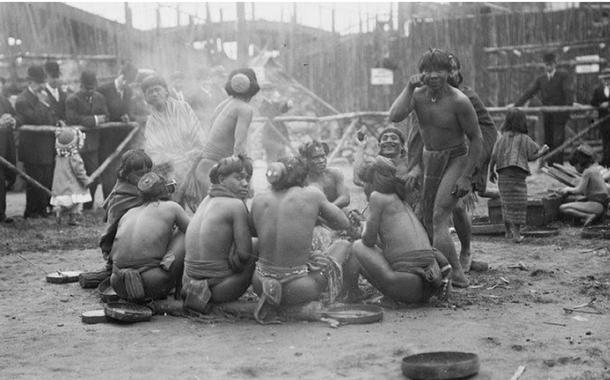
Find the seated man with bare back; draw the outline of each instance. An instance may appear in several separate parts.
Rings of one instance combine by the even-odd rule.
[[[361,273],[368,281],[385,295],[395,301],[410,303],[425,303],[434,293],[442,299],[448,295],[449,282],[447,277],[451,272],[451,268],[443,255],[432,247],[423,227],[408,204],[404,203],[405,190],[404,185],[396,176],[396,166],[388,157],[377,156],[373,164],[367,164],[363,170],[363,179],[370,184],[372,192],[369,198],[369,212],[361,240],[354,242],[350,259],[345,268],[344,275],[347,300],[354,301],[361,297],[358,287],[358,277]]]
[[[474,108],[466,95],[459,90],[449,85],[447,81],[451,67],[450,54],[438,49],[431,49],[423,55],[419,65],[420,74],[412,75],[406,87],[392,105],[390,111],[390,121],[399,122],[407,117],[412,110],[416,112],[420,125],[420,131],[424,146],[423,159],[424,167],[423,202],[423,217],[424,225],[435,247],[444,254],[453,268],[453,285],[457,287],[466,287],[470,284],[463,271],[454,244],[449,233],[450,216],[459,199],[468,193],[472,187],[472,174],[479,163],[482,147],[482,137]],[[466,137],[470,143],[466,145]]]
[[[120,220],[112,248],[113,270],[111,277],[111,285],[121,298],[136,302],[142,302],[149,299],[164,299],[173,288],[180,289],[185,256],[184,237],[189,222],[189,218],[183,208],[174,201],[169,200],[171,192],[164,178],[152,172],[143,175],[137,185],[145,204],[130,209]]]
[[[231,156],[220,160],[212,169],[210,173],[211,186],[208,195],[199,206],[190,224],[185,237],[186,251],[182,293],[185,308],[204,313],[209,311],[209,303],[223,303],[237,300],[246,290],[250,284],[255,262],[252,252],[252,242],[249,227],[249,214],[244,200],[248,194],[250,180],[253,170],[251,161],[243,156]]]
[[[267,305],[273,306],[301,304],[319,299],[323,291],[328,287],[331,300],[338,294],[341,283],[340,275],[342,265],[346,260],[351,244],[342,240],[334,242],[326,253],[315,252],[311,250],[313,232],[318,216],[322,217],[331,229],[346,229],[349,225],[349,219],[337,206],[328,201],[323,193],[317,187],[309,186],[304,187],[308,170],[305,164],[300,158],[286,158],[270,165],[266,176],[271,185],[271,191],[257,195],[253,199],[251,214],[254,228],[258,236],[258,259],[252,283],[256,292],[261,298],[254,318],[262,322],[260,311]]]
[[[199,162],[194,165],[192,174],[189,178],[185,197],[189,207],[194,211],[202,200],[207,194],[210,184],[209,174],[211,169],[220,159],[234,155],[246,155],[248,131],[253,117],[254,110],[250,102],[251,98],[260,90],[255,73],[251,68],[233,70],[224,88],[229,96],[217,106],[212,117],[211,126],[207,134],[207,138],[204,144]]]

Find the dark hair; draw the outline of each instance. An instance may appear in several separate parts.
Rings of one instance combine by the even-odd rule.
[[[570,157],[569,162],[572,166],[576,166],[578,164],[585,168],[589,167],[590,166],[595,163],[595,158],[594,156],[583,151],[577,148],[577,149],[573,151]]]
[[[556,56],[554,53],[550,52],[549,53],[545,53],[543,56],[543,62],[547,64],[554,63],[556,63]]]
[[[301,145],[298,149],[301,156],[307,160],[310,160],[312,157],[312,155],[317,149],[322,148],[326,156],[329,154],[329,148],[327,144],[316,140],[312,140]]]
[[[268,174],[268,181],[270,182],[272,189],[277,191],[287,189],[296,186],[304,187],[308,172],[306,163],[299,157],[283,157],[278,160],[278,163],[284,168],[279,176],[270,177]]]
[[[380,156],[378,156],[374,162],[366,164],[362,172],[362,180],[369,184],[370,184],[370,192],[375,191],[384,194],[395,194],[402,200],[404,200],[406,195],[404,185],[396,176],[396,168],[392,162],[388,159]]]
[[[223,158],[217,163],[213,166],[210,172],[209,177],[212,184],[220,184],[220,176],[226,177],[234,173],[239,173],[245,170],[247,174],[249,181],[252,176],[253,170],[252,160],[247,157],[242,155],[232,156]]]
[[[260,89],[255,72],[250,68],[241,68],[232,71],[229,76],[227,81],[225,85],[225,90],[229,96],[235,97],[248,100],[258,93]],[[237,92],[232,88],[231,83],[231,79],[238,74],[242,74],[248,77],[250,84],[248,89],[245,93],[241,93]]]
[[[125,80],[128,84],[134,82],[138,74],[138,69],[130,62],[126,62],[121,68],[119,74],[119,75],[123,75],[123,76]]]
[[[440,49],[434,48],[435,49],[430,49],[424,54],[420,60],[418,67],[420,72],[429,71],[442,70],[451,71],[451,64],[450,55],[446,52]]]
[[[170,199],[170,193],[166,185],[167,183],[166,179],[162,176],[154,172],[148,172],[141,177],[138,182],[137,186],[138,190],[142,197],[145,202],[151,202],[159,200],[166,200]]]
[[[456,88],[460,87],[459,86],[463,81],[463,77],[461,73],[460,74],[461,66],[459,59],[454,54],[450,53],[449,56],[450,56],[451,68],[451,72],[455,72],[458,74],[454,75],[449,75],[447,79],[447,82],[452,86]]]
[[[507,113],[504,123],[502,124],[501,131],[503,132],[512,131],[527,134],[527,125],[526,116],[524,112],[516,108],[511,108]]]
[[[122,154],[119,170],[118,168],[117,178],[136,184],[139,178],[130,178],[130,175],[135,172],[146,170],[147,172],[151,170],[153,165],[152,159],[141,149],[131,149]]]

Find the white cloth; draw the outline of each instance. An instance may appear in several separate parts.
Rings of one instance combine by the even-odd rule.
[[[610,97],[610,86],[605,86],[604,89],[604,94],[606,97]]]
[[[47,83],[46,87],[56,101],[59,101],[60,99],[59,90],[56,88],[54,88]]]
[[[171,168],[170,172],[162,174],[175,178],[180,188],[184,183],[187,173],[195,161],[199,158],[203,145],[203,132],[199,120],[188,103],[168,98],[166,110],[160,112],[153,108],[147,120],[145,128],[145,138],[144,149],[151,158],[154,164],[159,166],[169,164]]]

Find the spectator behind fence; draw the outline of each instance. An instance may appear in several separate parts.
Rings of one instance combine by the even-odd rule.
[[[15,111],[7,98],[4,97],[0,90],[0,156],[13,164],[16,164],[15,149],[15,145],[13,135],[13,131],[16,125]],[[6,193],[13,185],[16,179],[16,175],[13,171],[9,170],[0,164],[0,223],[12,223],[13,219],[6,216]]]
[[[55,137],[53,132],[29,131],[20,131],[19,138],[18,160],[23,162],[25,171],[28,175],[48,189],[52,186],[55,152],[54,147]],[[58,120],[49,104],[47,95],[45,91],[46,75],[42,66],[34,65],[28,68],[28,87],[21,92],[17,98],[15,105],[18,121],[24,125],[47,126],[55,126]],[[47,217],[50,195],[28,183],[26,190],[26,205],[23,218]]]
[[[48,81],[44,89],[47,95],[48,103],[58,120],[66,120],[65,111],[67,95],[65,91],[62,90],[62,82],[60,78],[61,74],[59,64],[55,61],[47,61],[43,66],[48,77]]]
[[[91,201],[91,196],[86,188],[90,180],[86,173],[83,161],[80,155],[79,151],[84,145],[85,136],[78,128],[66,127],[57,130],[55,143],[56,153],[57,154],[53,178],[52,195],[50,202],[54,207],[57,224],[61,224],[62,217],[66,212],[69,215],[68,224],[73,226],[78,225],[77,218],[81,211],[82,204]]]
[[[610,104],[610,67],[605,69],[600,73],[599,77],[602,83],[594,89],[591,102],[591,105],[598,108],[598,115],[600,119],[603,118],[609,114]],[[599,126],[600,136],[602,140],[602,158],[600,163],[604,166],[609,167],[610,165],[610,120],[606,120],[603,124]]]
[[[543,57],[546,72],[535,79],[533,83],[513,105],[517,107],[521,106],[534,95],[539,94],[540,100],[544,106],[569,106],[573,104],[574,100],[574,92],[572,80],[567,72],[556,69],[557,63],[555,54],[551,53],[547,53]],[[547,112],[543,114],[544,118],[544,128],[545,142],[552,150],[558,147],[564,142],[565,136],[565,125],[570,116],[569,112]],[[550,158],[548,162],[563,163],[563,153],[559,152]]]
[[[129,115],[131,108],[131,100],[133,93],[130,84],[134,82],[137,74],[137,68],[130,63],[126,63],[121,68],[118,76],[111,82],[105,84],[98,87],[97,91],[103,95],[108,109],[110,122],[128,122],[135,118]],[[113,127],[100,131],[99,163],[102,163],[112,154],[130,132],[130,128],[126,127]],[[118,160],[114,160],[108,167],[101,176],[102,189],[104,199],[106,199],[112,190],[117,178],[116,174],[119,164]]]
[[[97,81],[95,72],[86,70],[82,72],[80,79],[81,83],[79,91],[67,97],[66,106],[67,122],[72,125],[79,125],[85,127],[85,144],[81,152],[87,174],[90,175],[96,170],[99,164],[100,131],[96,128],[108,120],[108,109],[103,95],[96,91]],[[98,182],[95,180],[89,185],[92,201],[84,204],[84,210],[92,209]]]

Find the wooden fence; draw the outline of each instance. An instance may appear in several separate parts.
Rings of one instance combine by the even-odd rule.
[[[610,58],[610,27],[599,20],[599,12],[591,8],[580,7],[560,11],[527,13],[489,14],[453,19],[413,22],[408,26],[409,36],[402,36],[394,32],[377,32],[350,36],[340,41],[321,42],[316,50],[300,51],[295,54],[294,64],[283,62],[288,72],[297,79],[343,112],[362,110],[387,110],[393,100],[402,89],[408,76],[417,72],[417,64],[421,56],[428,48],[435,47],[446,49],[456,54],[460,59],[466,84],[474,88],[487,106],[501,106],[514,102],[536,76],[542,73],[541,55],[549,50],[558,54],[560,67],[575,75],[576,102],[585,104],[589,102],[593,86],[598,84],[597,74],[574,74],[575,57],[590,55],[598,55],[601,70]],[[374,86],[370,84],[370,68],[383,66],[394,67],[394,86]]]

